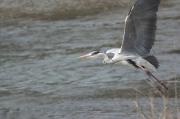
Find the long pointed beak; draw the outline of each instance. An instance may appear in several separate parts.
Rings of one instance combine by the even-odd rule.
[[[86,54],[81,56],[80,55],[79,59],[86,59],[90,57],[90,55],[88,54]]]

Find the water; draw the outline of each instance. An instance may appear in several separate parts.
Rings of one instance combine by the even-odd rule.
[[[109,65],[103,65],[100,60],[88,61],[77,59],[80,55],[89,51],[100,48],[118,47],[120,44],[122,39],[124,24],[124,19],[128,11],[127,7],[126,9],[115,10],[92,16],[88,16],[76,19],[69,20],[49,21],[21,19],[13,20],[2,20],[0,28],[0,99],[0,118],[5,119],[85,119],[115,119],[119,118],[132,119],[137,115],[133,101],[136,101],[134,90],[135,88],[140,89],[148,88],[147,82],[143,82],[148,78],[144,74],[125,66]],[[180,48],[179,11],[179,1],[174,0],[168,4],[170,5],[160,7],[157,34],[157,41],[152,51],[157,56],[161,63],[157,75],[163,80],[169,80],[175,77],[179,77],[180,57],[178,53],[167,53]],[[142,96],[138,100],[144,105],[148,105],[147,98]],[[158,104],[157,108],[162,108],[161,101],[158,97],[157,100]],[[173,97],[170,101],[170,107],[174,108]],[[148,108],[144,110],[148,112]]]

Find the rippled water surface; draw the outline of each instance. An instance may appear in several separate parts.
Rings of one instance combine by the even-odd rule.
[[[109,12],[77,19],[73,20],[45,21],[37,20],[2,20],[0,27],[0,118],[5,119],[73,119],[118,119],[116,118],[133,119],[137,115],[134,104],[133,91],[131,89],[149,86],[141,81],[148,79],[145,75],[136,70],[134,70],[125,66],[111,65],[103,65],[100,60],[87,61],[78,59],[78,57],[82,54],[95,49],[104,48],[116,47],[120,46],[123,34],[124,20],[127,13],[128,9],[122,9]],[[180,48],[180,28],[179,30],[180,22],[180,16],[179,9],[180,2],[174,0],[168,4],[170,5],[163,6],[160,8],[157,33],[157,41],[152,51],[157,56],[161,63],[161,66],[157,74],[163,80],[169,80],[180,75],[180,56],[178,52]],[[140,101],[145,103],[147,98],[140,97]],[[173,107],[173,101],[169,103]],[[161,102],[159,98],[156,102]]]

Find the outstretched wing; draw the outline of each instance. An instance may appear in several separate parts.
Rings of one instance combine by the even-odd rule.
[[[143,56],[149,54],[150,51],[154,43],[155,39],[156,25],[157,19],[157,15],[158,7],[160,3],[160,0],[137,0],[137,1],[131,9],[126,19],[126,22],[124,32],[124,37],[121,48],[122,48],[122,52],[129,52],[138,54]]]

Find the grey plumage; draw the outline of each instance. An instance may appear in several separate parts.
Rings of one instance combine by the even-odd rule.
[[[148,56],[153,45],[155,40],[156,25],[157,19],[157,13],[160,0],[137,0],[137,1],[131,9],[126,19],[126,22],[125,27],[123,40],[121,48],[122,48],[122,53],[125,52],[141,55],[139,56]]]
[[[159,62],[155,56],[151,55],[144,57],[143,58],[149,62],[157,69],[159,66]]]
[[[157,13],[160,2],[160,0],[137,0],[137,1],[131,9],[126,19],[126,21],[124,33],[124,37],[121,48],[115,48],[104,51],[94,51],[88,54],[81,56],[81,58],[88,58],[86,57],[93,58],[99,57],[103,58],[103,62],[107,64],[117,63],[119,64],[120,63],[126,65],[130,65],[144,72],[154,81],[155,81],[165,89],[168,90],[168,87],[157,78],[151,73],[157,70],[155,69],[159,67],[159,63],[156,57],[151,55],[150,52],[155,40],[156,25],[157,19]],[[158,88],[158,90],[162,93],[164,93],[164,91]]]

